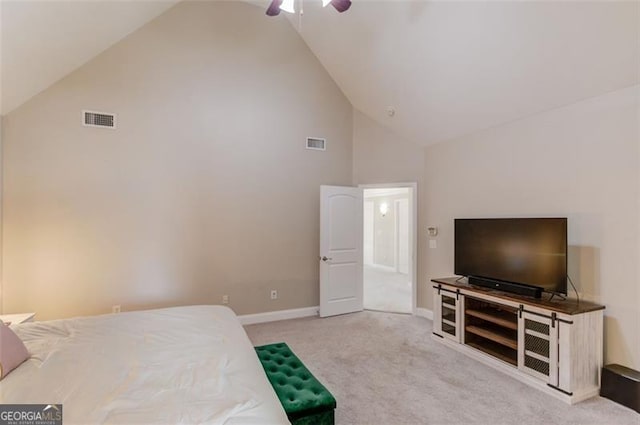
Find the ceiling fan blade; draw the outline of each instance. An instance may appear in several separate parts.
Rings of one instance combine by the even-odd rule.
[[[352,3],[351,0],[332,0],[331,3],[337,11],[341,13],[349,9]]]
[[[271,16],[275,16],[279,15],[280,11],[280,7],[283,1],[284,0],[272,0],[272,1],[268,8],[266,12],[266,15]]]

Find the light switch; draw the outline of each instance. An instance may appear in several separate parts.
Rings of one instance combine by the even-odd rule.
[[[429,242],[429,247],[430,249],[434,249],[437,248],[437,243],[436,239],[430,239]]]

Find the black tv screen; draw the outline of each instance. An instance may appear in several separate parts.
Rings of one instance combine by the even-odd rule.
[[[455,219],[455,254],[454,267],[456,275],[478,277],[522,284],[537,287],[547,292],[567,294],[567,218],[492,218],[490,219]]]

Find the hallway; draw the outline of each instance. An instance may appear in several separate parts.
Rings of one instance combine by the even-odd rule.
[[[383,268],[365,265],[363,270],[364,290],[364,309],[400,313],[412,313],[411,298],[411,283],[409,275],[388,271]]]

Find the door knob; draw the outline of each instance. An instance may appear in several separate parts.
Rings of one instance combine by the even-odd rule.
[[[320,259],[325,262],[333,259],[325,256],[324,256]]]

